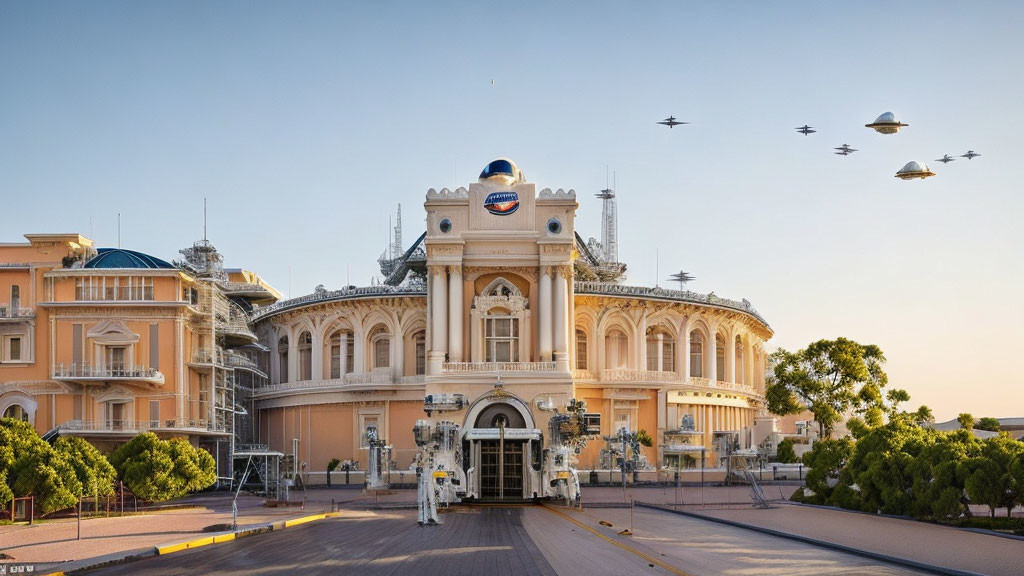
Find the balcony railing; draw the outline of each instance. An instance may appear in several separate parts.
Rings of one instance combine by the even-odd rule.
[[[574,379],[581,380],[597,380],[610,383],[624,382],[633,383],[669,383],[686,384],[694,387],[710,389],[735,391],[760,398],[761,395],[754,386],[724,381],[712,381],[707,378],[690,376],[688,382],[683,376],[675,372],[622,369],[606,369],[600,371],[599,378],[595,377],[594,372],[578,370],[573,372]]]
[[[556,362],[447,362],[442,364],[442,371],[448,373],[494,372],[548,372],[556,370]]]
[[[257,308],[252,312],[252,320],[256,321],[276,313],[314,303],[347,299],[397,295],[416,295],[425,296],[427,291],[421,286],[404,286],[376,285],[378,286],[344,288],[340,290],[330,291],[324,290],[300,297],[281,301],[271,305]]]
[[[127,365],[97,366],[86,363],[77,364],[73,363],[68,365],[62,364],[53,365],[53,379],[85,380],[139,380],[162,384],[165,376],[158,370],[141,366],[132,367]]]
[[[702,304],[708,304],[741,311],[751,315],[768,327],[767,322],[746,299],[739,301],[719,297],[712,293],[704,294],[688,291],[674,290],[657,287],[648,287],[630,286],[597,282],[575,282],[575,294],[587,294],[617,296],[645,297],[663,300],[681,301]]]
[[[175,430],[211,432],[225,432],[224,428],[213,425],[207,420],[169,419],[165,420],[147,420],[143,421],[125,420],[72,420],[65,422],[57,427],[61,432],[70,432],[127,433],[132,434],[152,431]]]
[[[357,387],[361,388],[367,385],[414,385],[423,384],[425,380],[424,375],[413,375],[397,377],[389,372],[379,371],[381,372],[357,373],[345,374],[343,378],[338,378],[322,380],[309,380],[295,381],[258,387],[254,390],[255,394],[302,390],[343,389],[347,387]]]
[[[13,307],[9,305],[2,305],[0,308],[0,319],[29,319],[33,318],[37,315],[33,309],[19,306],[17,307]]]

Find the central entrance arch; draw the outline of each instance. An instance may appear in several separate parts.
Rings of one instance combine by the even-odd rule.
[[[464,451],[470,456],[467,460],[467,496],[485,500],[522,500],[537,497],[541,461],[542,441],[540,431],[536,428],[529,407],[519,398],[501,391],[497,391],[476,401],[468,412],[464,427]]]

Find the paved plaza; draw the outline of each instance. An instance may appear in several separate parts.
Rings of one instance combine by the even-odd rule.
[[[911,568],[666,511],[637,507],[630,521],[629,499],[672,507],[691,513],[779,531],[878,554],[965,572],[998,575],[1018,575],[1017,559],[1024,558],[1024,541],[936,525],[778,502],[772,510],[753,509],[746,488],[682,486],[678,491],[673,487],[593,487],[584,491],[584,510],[573,510],[555,506],[458,506],[444,515],[442,526],[421,528],[416,523],[414,490],[400,490],[375,496],[356,489],[308,490],[306,507],[266,508],[258,497],[241,495],[239,523],[243,527],[303,516],[338,506],[339,517],[164,556],[148,558],[91,572],[98,574],[178,574],[182,573],[243,574],[337,573],[341,570],[362,574],[478,573],[553,574],[918,574]],[[0,551],[21,562],[38,564],[41,572],[72,566],[64,562],[130,551],[152,551],[153,547],[183,542],[207,535],[202,528],[231,522],[229,494],[212,492],[185,500],[200,507],[122,518],[98,518],[83,522],[83,539],[78,541],[75,521],[51,521],[29,526],[0,526]],[[766,486],[770,496],[791,491],[790,486]],[[617,534],[631,526],[632,537]]]

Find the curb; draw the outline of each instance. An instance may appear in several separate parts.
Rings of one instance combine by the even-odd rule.
[[[637,501],[636,506],[657,510],[762,533],[858,556],[937,574],[943,576],[985,576],[979,573],[932,565],[919,562],[912,560],[869,551],[799,535],[714,517],[701,515],[696,513],[673,509],[654,504],[645,503]]]
[[[38,572],[43,576],[64,576],[99,568],[130,562],[144,558],[167,555],[177,552],[231,541],[241,538],[270,532],[324,519],[340,516],[340,512],[328,512],[255,525],[234,531],[194,539],[178,543],[137,549],[124,552],[118,552],[102,556],[69,562],[59,567],[52,567]]]

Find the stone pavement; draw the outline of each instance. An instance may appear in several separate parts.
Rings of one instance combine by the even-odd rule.
[[[687,511],[763,527],[889,555],[976,572],[995,574],[1020,574],[1020,559],[1024,559],[1024,542],[937,525],[789,504],[780,504],[773,510],[751,509],[748,489],[744,487],[712,487],[684,486],[680,489],[670,486],[628,488],[625,495],[621,487],[591,487],[584,490],[584,510],[589,506],[628,505],[629,499],[663,505],[678,503]],[[203,527],[231,522],[231,493],[219,492],[198,495],[178,502],[194,504],[201,507],[166,511],[146,515],[89,519],[82,523],[82,540],[76,540],[77,525],[74,520],[48,521],[32,526],[0,526],[0,551],[13,557],[13,562],[52,563],[92,557],[184,541],[202,534]],[[292,518],[329,509],[332,503],[342,509],[355,510],[378,507],[415,507],[415,490],[400,490],[375,496],[353,488],[320,489],[307,490],[305,510],[298,507],[266,508],[262,499],[244,493],[239,496],[239,526],[245,526]],[[767,485],[764,490],[771,499],[788,496],[795,487]]]

